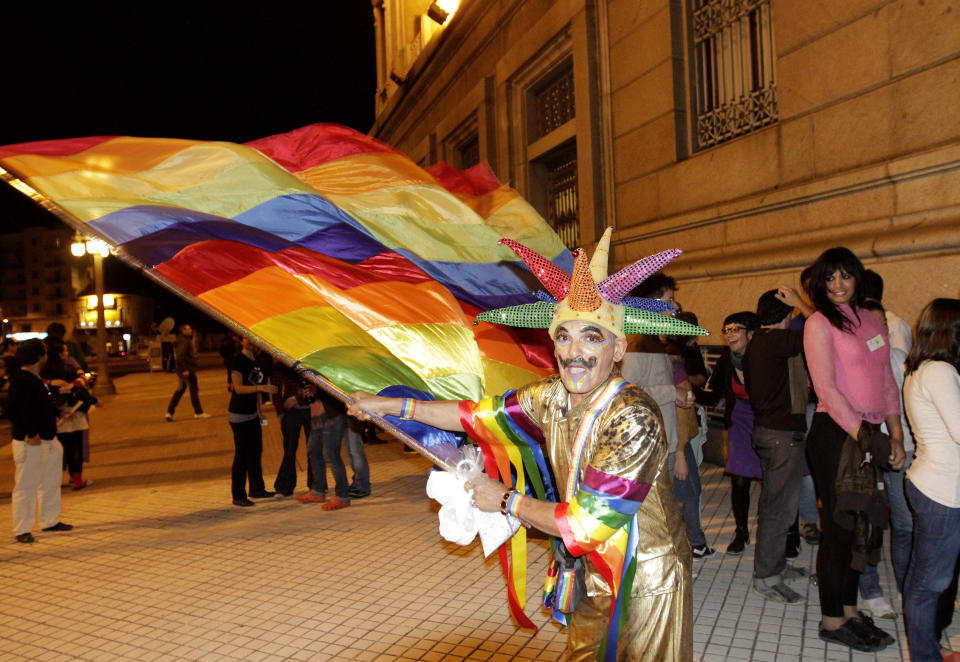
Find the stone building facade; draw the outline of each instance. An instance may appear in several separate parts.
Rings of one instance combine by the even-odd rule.
[[[912,322],[929,298],[960,295],[960,28],[960,8],[951,0],[460,0],[373,0],[378,50],[377,118],[370,134],[399,148],[424,166],[443,160],[463,168],[483,160],[534,204],[570,245],[590,245],[606,225],[612,226],[616,267],[653,252],[676,246],[686,251],[667,271],[680,281],[679,301],[716,333],[725,313],[753,308],[760,292],[782,283],[798,286],[798,273],[825,248],[846,244],[887,279],[886,305]]]

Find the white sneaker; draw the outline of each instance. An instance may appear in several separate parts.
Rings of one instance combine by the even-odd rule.
[[[895,619],[897,615],[893,608],[884,595],[879,597],[870,599],[865,599],[861,601],[862,609],[875,618]]]
[[[195,414],[194,417],[196,419],[204,419],[209,418],[212,416],[210,414],[206,413],[201,413],[199,414]]]

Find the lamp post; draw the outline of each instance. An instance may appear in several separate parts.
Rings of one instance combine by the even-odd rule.
[[[77,239],[71,246],[71,253],[78,257],[88,253],[93,256],[95,290],[97,301],[97,331],[96,336],[97,368],[98,374],[94,389],[96,395],[114,394],[116,390],[110,377],[107,363],[106,340],[106,327],[104,306],[103,266],[101,261],[110,253],[106,243],[97,240],[83,241]]]

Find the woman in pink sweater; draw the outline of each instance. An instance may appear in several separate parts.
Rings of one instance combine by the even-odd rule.
[[[809,463],[823,508],[823,541],[818,553],[817,568],[822,618],[819,638],[863,651],[877,651],[895,641],[857,609],[858,572],[851,569],[852,532],[838,525],[833,516],[836,503],[835,484],[842,446],[848,435],[856,440],[862,422],[886,423],[891,437],[891,466],[899,469],[904,462],[903,437],[900,419],[900,395],[889,364],[890,347],[886,329],[880,316],[862,307],[864,296],[861,286],[864,269],[859,259],[845,247],[826,250],[812,266],[809,293],[817,312],[807,318],[804,334],[804,347],[811,380],[819,402],[807,439]]]

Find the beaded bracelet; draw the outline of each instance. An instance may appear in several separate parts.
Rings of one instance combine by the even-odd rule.
[[[400,418],[404,420],[411,420],[415,417],[416,400],[409,398],[403,398],[401,406]]]
[[[500,512],[505,515],[508,514],[507,508],[510,498],[515,494],[519,494],[516,490],[512,489],[505,492],[500,503]]]
[[[517,491],[513,491],[507,503],[506,510],[508,514],[520,519],[519,514],[519,510],[520,504],[524,496]]]

